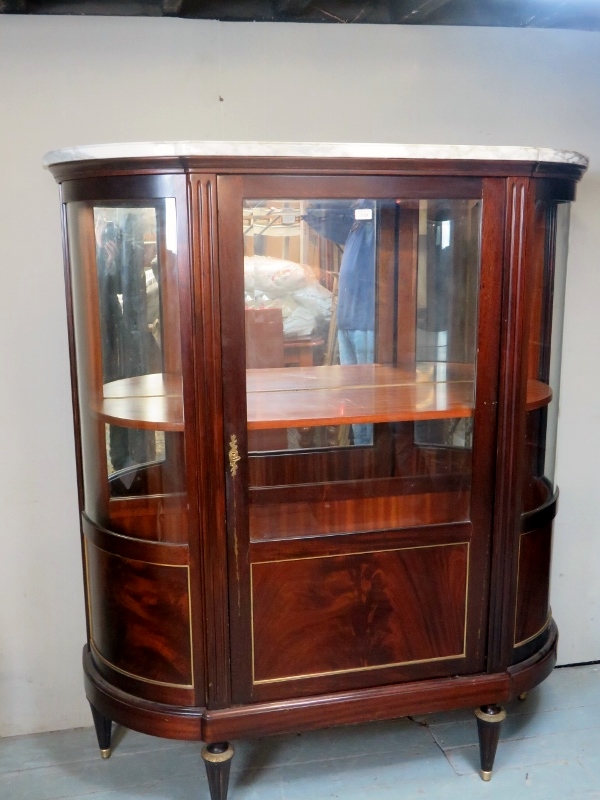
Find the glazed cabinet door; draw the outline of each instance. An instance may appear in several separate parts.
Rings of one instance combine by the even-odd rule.
[[[232,669],[233,702],[275,699],[484,670],[491,514],[493,489],[502,258],[503,180],[469,178],[252,176],[221,176],[218,180],[218,264],[220,289]]]
[[[151,701],[188,705],[204,697],[202,630],[199,615],[193,617],[192,606],[198,604],[196,583],[191,579],[190,532],[198,528],[194,445],[196,436],[194,388],[189,351],[191,316],[185,177],[173,176],[143,176],[129,179],[105,177],[90,181],[68,181],[62,186],[69,261],[68,288],[72,303],[71,327],[75,407],[79,445],[80,492],[90,655],[98,671],[117,687]]]

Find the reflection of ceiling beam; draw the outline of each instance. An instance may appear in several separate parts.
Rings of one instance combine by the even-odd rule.
[[[404,10],[400,8],[395,16],[395,22],[419,21],[424,20],[431,14],[453,0],[424,0],[416,1],[414,0],[408,4],[408,8]]]
[[[27,0],[0,0],[0,13],[8,13],[23,14],[27,13]]]
[[[376,24],[538,27],[600,31],[600,0],[0,0],[0,14],[54,14],[118,16],[158,16],[235,21],[302,22],[340,24]]]
[[[161,0],[161,7],[163,15],[168,16],[177,16],[181,14],[183,9],[184,0]]]
[[[273,5],[276,14],[289,15],[302,15],[308,8],[312,4],[313,0],[274,0]]]

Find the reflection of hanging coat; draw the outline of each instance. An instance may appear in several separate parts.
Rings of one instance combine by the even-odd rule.
[[[305,219],[308,224],[321,235],[339,244],[345,244],[340,267],[338,289],[337,322],[339,329],[354,330],[374,330],[375,308],[375,225],[374,212],[370,220],[356,220],[354,214],[355,209],[375,209],[375,201],[361,200],[357,202],[335,200],[320,202],[318,208],[308,209]]]
[[[123,229],[122,279],[123,323],[124,331],[122,377],[131,377],[148,373],[148,347],[149,343],[146,302],[147,298],[143,246],[143,229],[137,216],[131,214],[126,217]]]
[[[97,254],[103,361],[103,382],[147,374],[154,363],[152,359],[156,346],[148,331],[146,278],[144,266],[143,235],[139,221],[134,215],[129,214],[120,230],[113,222],[108,224]],[[115,263],[109,268],[105,245],[110,239],[118,245]]]
[[[103,383],[114,381],[122,377],[122,362],[123,316],[119,296],[121,292],[121,261],[120,232],[114,224],[110,224],[103,234],[102,242],[97,251],[97,263],[102,351]],[[106,249],[106,241],[114,241],[118,246],[116,262],[109,265]]]

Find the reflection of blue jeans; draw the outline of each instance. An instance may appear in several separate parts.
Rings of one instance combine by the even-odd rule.
[[[374,331],[338,329],[338,337],[340,365],[374,363]],[[372,424],[361,424],[352,424],[354,444],[363,445],[372,445],[372,438],[373,428]]]

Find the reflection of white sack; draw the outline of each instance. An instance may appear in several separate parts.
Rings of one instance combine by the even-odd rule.
[[[331,317],[332,301],[332,293],[316,281],[315,281],[302,288],[293,293],[293,298],[302,306],[310,311],[313,315],[322,317],[324,320],[329,321]]]
[[[145,272],[146,286],[146,309],[147,321],[149,325],[153,325],[160,318],[160,303],[158,283],[154,274],[151,270],[147,269]]]
[[[298,307],[298,305],[292,297],[270,299],[263,295],[263,300],[260,304],[255,302],[255,307],[264,308],[277,308],[281,309],[284,322]]]
[[[250,294],[254,294],[255,284],[254,269],[251,264],[247,264],[247,259],[245,259],[244,268],[244,288],[246,293]]]
[[[250,256],[244,258],[245,286],[248,290],[251,281],[250,277],[253,273],[255,288],[263,291],[271,297],[283,296],[299,289],[306,285],[312,274],[310,269],[292,261],[264,256]]]
[[[309,336],[313,331],[315,327],[315,318],[308,310],[298,305],[284,320],[284,336],[290,338]]]

